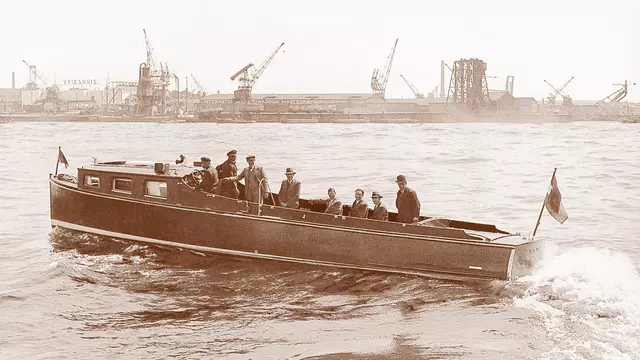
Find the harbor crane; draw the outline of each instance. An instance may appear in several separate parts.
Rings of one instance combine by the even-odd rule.
[[[556,87],[546,80],[543,81],[552,88],[554,92],[550,92],[547,98],[549,105],[555,105],[556,99],[558,96],[562,96],[562,105],[567,106],[572,106],[572,98],[568,95],[563,92],[567,85],[574,79],[573,75],[569,80],[565,82],[563,86],[559,88]]]
[[[396,39],[393,47],[387,59],[387,62],[383,71],[384,71],[382,75],[379,73],[379,69],[374,69],[373,73],[371,77],[371,87],[373,94],[384,97],[392,65],[393,60],[397,45],[398,39]]]
[[[190,75],[193,80],[200,96],[204,96],[206,95],[206,91],[204,87],[201,84],[195,77],[193,74],[190,74]]]
[[[231,78],[232,81],[238,80],[239,84],[238,88],[234,93],[234,100],[246,100],[250,97],[252,89],[254,85],[264,72],[267,67],[285,43],[283,41],[258,68],[253,70],[250,75],[250,70],[255,66],[252,62],[242,68],[234,74]]]
[[[405,82],[412,92],[416,98],[424,98],[424,94],[422,93],[410,82],[401,74],[400,75],[401,77]]]
[[[598,115],[603,115],[609,113],[614,105],[618,103],[625,98],[628,92],[628,85],[636,85],[636,83],[629,83],[625,80],[624,84],[614,84],[614,86],[619,86],[621,87],[606,97],[596,103],[598,107]]]
[[[44,86],[45,91],[37,102],[43,103],[46,112],[56,112],[62,109],[64,105],[59,95],[59,89],[55,83],[53,85],[49,85],[43,77],[41,73],[37,72],[36,67],[23,60],[23,63],[29,68],[30,74],[28,83],[25,85],[25,89],[32,90],[39,90],[38,81]]]
[[[170,74],[167,64],[160,62],[159,69],[154,58],[154,50],[147,34],[146,29],[143,29],[146,53],[146,62],[139,64],[139,78],[136,97],[137,103],[136,114],[145,116],[154,115],[157,111],[158,106],[160,106],[160,111],[163,115],[166,111],[167,95],[167,89],[170,83]]]

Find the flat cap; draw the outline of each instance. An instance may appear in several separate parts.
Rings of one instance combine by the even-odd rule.
[[[201,157],[201,162],[211,162],[210,158],[206,157]]]
[[[230,151],[226,154],[227,156],[232,155],[238,154],[237,153],[237,151],[236,150],[232,150]]]
[[[246,160],[254,159],[257,158],[253,155],[250,155],[246,157]]]

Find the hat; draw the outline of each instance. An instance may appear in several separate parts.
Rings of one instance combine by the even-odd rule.
[[[254,155],[250,155],[246,157],[246,160],[255,159],[255,156]]]
[[[383,196],[382,197],[378,191],[373,191],[371,196],[372,198],[377,197],[382,198]]]
[[[396,182],[398,183],[402,182],[406,182],[407,181],[405,176],[403,175],[398,175],[397,178]]]
[[[237,151],[236,150],[233,150],[229,151],[226,155],[228,156],[237,154]]]
[[[285,173],[285,175],[292,174],[296,174],[296,172],[291,168],[286,168]]]
[[[201,162],[211,162],[211,160],[207,157],[201,157]]]

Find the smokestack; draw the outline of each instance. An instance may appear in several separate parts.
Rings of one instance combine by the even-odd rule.
[[[445,97],[444,88],[445,90],[445,84],[444,86],[445,80],[445,64],[444,60],[441,60],[441,70],[440,89],[440,97],[441,99]]]
[[[15,89],[15,72],[12,72],[12,89]]]

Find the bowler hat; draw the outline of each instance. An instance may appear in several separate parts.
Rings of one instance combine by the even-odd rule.
[[[286,168],[285,173],[285,175],[292,174],[296,174],[296,172],[291,168]]]
[[[405,176],[403,175],[398,175],[397,178],[396,182],[398,183],[402,182],[406,182],[407,181]]]
[[[227,155],[227,156],[232,155],[238,154],[237,153],[237,151],[236,150],[232,150],[228,152]]]
[[[256,157],[252,155],[250,155],[246,157],[246,160],[255,159]]]
[[[372,198],[377,197],[382,198],[383,196],[382,197],[378,191],[373,191],[371,197]]]
[[[206,157],[201,157],[201,162],[209,162],[211,161],[210,158]]]

